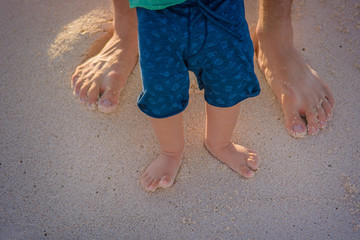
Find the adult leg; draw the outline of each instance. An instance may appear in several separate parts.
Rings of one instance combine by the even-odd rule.
[[[160,154],[146,169],[141,178],[141,185],[148,191],[155,191],[159,187],[168,188],[173,184],[176,176],[181,164],[184,147],[183,120],[183,115],[181,113],[174,116],[162,119],[150,118],[151,123],[158,141],[160,148]]]
[[[291,8],[292,0],[260,0],[260,4],[259,17],[255,33],[252,36],[258,63],[268,82],[278,99],[282,107],[285,117],[286,128],[292,137],[303,137],[307,134],[313,135],[318,133],[319,129],[324,128],[332,116],[332,109],[335,102],[329,88],[325,83],[309,65],[305,62],[303,58],[293,45],[293,31],[291,23]]]
[[[71,85],[74,90],[74,94],[79,98],[81,102],[88,105],[89,109],[96,109],[97,105],[100,111],[108,113],[114,110],[118,103],[120,93],[137,61],[138,50],[136,9],[130,9],[128,0],[113,0],[115,14],[114,21],[114,32],[112,37],[106,44],[99,54],[91,58],[84,63],[78,66],[72,77]]]
[[[232,107],[224,108],[215,107],[206,103],[206,123],[205,142],[205,146],[213,156],[230,167],[230,168],[244,177],[249,178],[253,177],[255,172],[259,166],[259,158],[255,151],[246,148],[232,142],[233,129],[235,128],[239,113],[240,107],[240,103]]]

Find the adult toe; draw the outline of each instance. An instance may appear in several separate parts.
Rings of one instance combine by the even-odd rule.
[[[326,127],[327,122],[327,118],[324,110],[322,106],[320,106],[317,108],[318,116],[318,125],[320,129],[322,129]]]
[[[301,116],[298,110],[294,107],[295,108],[284,108],[285,124],[288,131],[291,136],[297,138],[302,138],[306,135],[307,131],[306,128],[306,124],[304,120]]]
[[[82,68],[81,67],[77,67],[74,73],[71,78],[71,88],[75,88],[74,87],[77,81],[80,77],[82,72]]]
[[[87,102],[88,90],[89,92],[90,84],[85,82],[84,82],[81,87],[79,93],[79,99],[82,104],[86,104]]]
[[[314,109],[307,111],[305,115],[307,123],[307,131],[309,135],[314,135],[318,133],[319,131],[318,114],[316,110]]]
[[[99,97],[99,93],[100,89],[98,85],[94,84],[92,84],[92,85],[89,89],[87,93],[88,108],[91,110],[95,110],[97,107],[97,102]]]
[[[328,103],[330,104],[331,108],[333,108],[335,104],[335,100],[328,86],[326,86],[325,91],[325,98],[326,98]]]
[[[330,121],[332,118],[333,113],[332,112],[332,108],[330,103],[326,100],[322,102],[322,107],[325,113],[325,114],[327,121]]]
[[[104,112],[105,113],[109,113],[114,111],[119,102],[120,93],[124,87],[126,83],[127,78],[121,75],[114,72],[110,72],[108,75],[108,80],[104,84],[103,86],[105,90],[103,92],[100,97],[98,106],[100,111]]]
[[[84,77],[79,77],[76,82],[73,89],[73,92],[76,97],[79,97],[80,93],[80,91],[84,83],[85,79]]]
[[[280,101],[281,101],[283,111],[285,119],[285,125],[289,134],[293,137],[298,138],[303,138],[306,134],[307,133],[305,120],[301,117],[297,97],[296,99],[295,94],[291,89],[287,89],[287,94],[283,95],[283,96]]]
[[[119,93],[110,89],[106,89],[101,96],[99,100],[98,107],[101,112],[106,113],[110,113],[114,111],[118,104],[119,100]]]

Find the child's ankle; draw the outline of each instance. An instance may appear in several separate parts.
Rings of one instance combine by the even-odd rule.
[[[177,150],[168,151],[160,150],[160,154],[166,157],[176,159],[181,159],[183,155],[184,151],[184,147],[181,148]]]
[[[222,142],[212,141],[208,139],[207,138],[204,142],[205,147],[211,152],[215,152],[222,151],[231,145],[233,143],[230,141]]]

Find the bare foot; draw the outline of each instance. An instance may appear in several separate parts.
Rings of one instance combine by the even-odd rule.
[[[172,156],[162,153],[147,167],[141,178],[141,184],[146,191],[155,191],[158,187],[167,188],[173,185],[176,176],[181,165],[182,159],[182,154],[179,156]]]
[[[115,109],[119,102],[120,93],[137,61],[137,57],[138,51],[136,26],[134,29],[130,28],[122,37],[115,31],[111,39],[106,44],[99,54],[91,58],[84,63],[78,66],[72,77],[71,85],[74,91],[74,93],[84,105],[87,105],[89,109],[94,110],[98,107],[101,112],[110,113]]]
[[[223,147],[218,147],[214,146],[210,147],[210,146],[205,140],[205,146],[210,153],[219,160],[231,168],[231,169],[240,174],[245,178],[252,178],[259,167],[259,157],[255,151],[249,149],[231,142],[227,146]]]
[[[332,117],[332,110],[335,102],[329,88],[325,83],[309,65],[307,65],[300,53],[295,49],[292,43],[292,31],[282,32],[270,32],[262,31],[259,27],[251,33],[259,66],[281,105],[285,116],[285,121],[286,127],[290,135],[296,138],[303,138],[306,134],[313,135],[317,134],[319,130],[325,127],[327,123]]]

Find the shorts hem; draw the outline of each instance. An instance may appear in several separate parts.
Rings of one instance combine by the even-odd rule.
[[[247,95],[239,99],[232,104],[224,105],[225,104],[210,103],[208,99],[207,100],[205,96],[205,100],[209,105],[222,108],[227,108],[232,107],[245,100],[249,98],[255,97],[259,95],[261,91],[260,88],[258,91],[252,94]]]
[[[162,115],[156,116],[149,111],[143,110],[143,107],[140,106],[138,102],[137,105],[141,112],[142,112],[148,116],[152,118],[161,119],[168,118],[176,115],[181,113],[187,108],[189,101],[187,101],[183,108],[178,111],[174,113],[171,113],[166,115]]]

